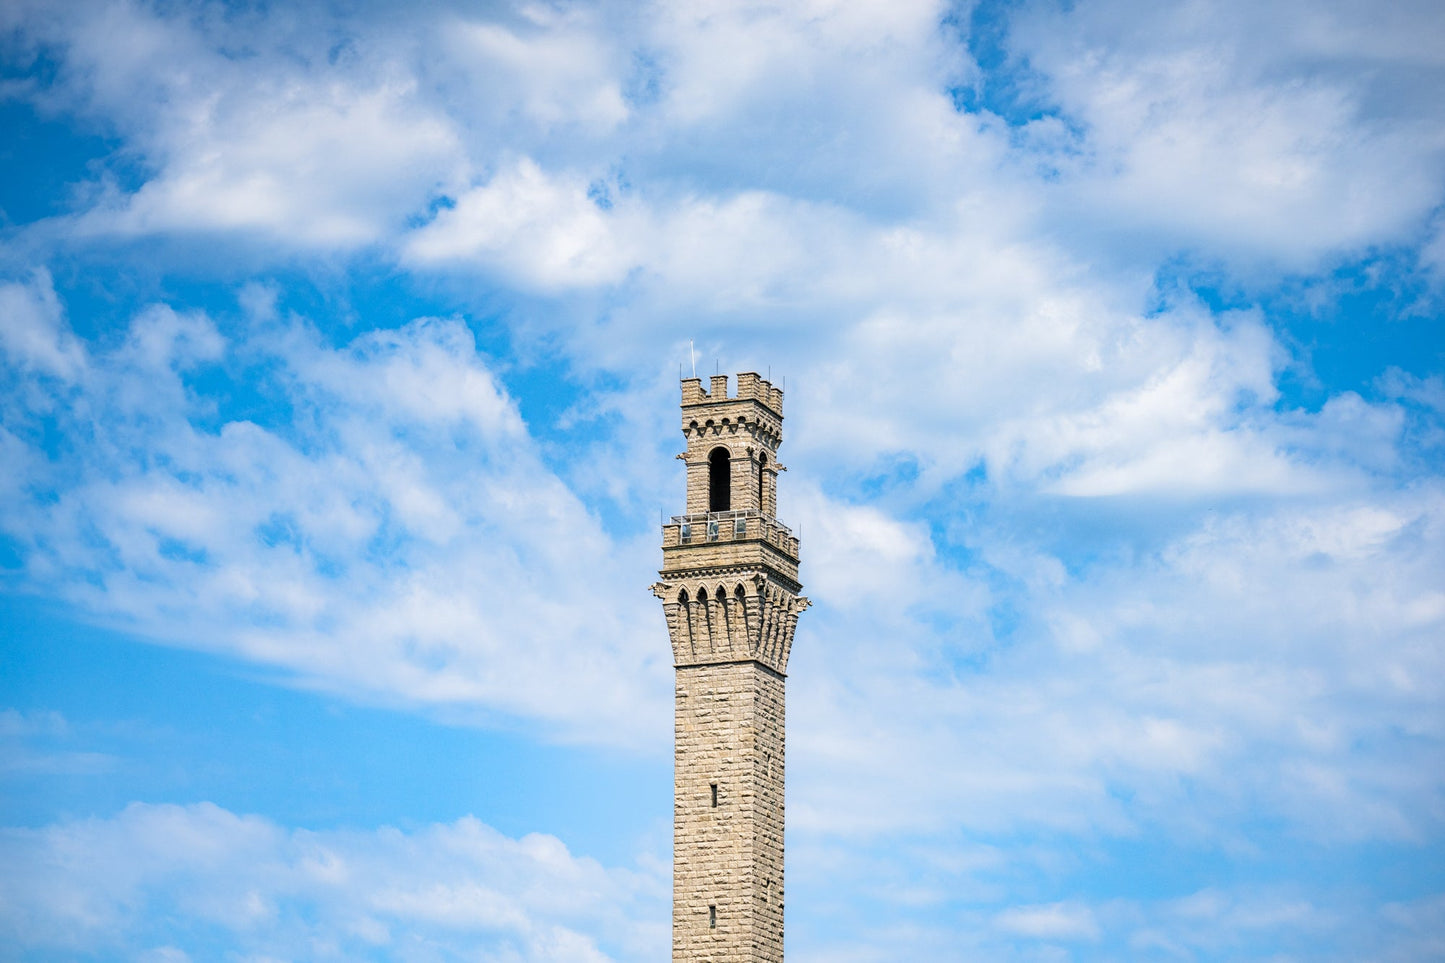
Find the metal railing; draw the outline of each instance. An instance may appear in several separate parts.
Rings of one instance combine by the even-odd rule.
[[[664,525],[664,546],[760,539],[774,545],[796,558],[798,553],[798,539],[787,526],[754,510],[736,510],[732,511],[697,513],[672,516],[669,524]]]

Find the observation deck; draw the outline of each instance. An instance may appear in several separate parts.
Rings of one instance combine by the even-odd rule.
[[[727,511],[697,513],[672,516],[669,523],[663,525],[663,549],[714,542],[763,541],[773,546],[795,561],[799,558],[799,540],[787,526],[755,510],[733,510]]]

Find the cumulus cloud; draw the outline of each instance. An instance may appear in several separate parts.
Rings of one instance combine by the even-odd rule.
[[[456,69],[466,75],[469,83],[495,94],[463,110],[481,115],[495,125],[505,125],[513,113],[538,129],[596,136],[610,132],[629,118],[631,112],[622,86],[628,70],[626,53],[611,41],[598,14],[583,7],[564,8],[529,5],[517,7],[510,23],[460,17],[441,19],[437,32]]]
[[[466,166],[453,124],[419,97],[417,78],[393,57],[355,41],[338,40],[304,13],[262,21],[243,17],[167,16],[143,3],[89,3],[45,10],[24,3],[14,9],[18,42],[60,57],[61,83],[29,91],[41,109],[75,111],[125,141],[120,174],[109,172],[79,191],[76,214],[44,227],[47,234],[80,237],[225,235],[250,243],[312,251],[350,249],[382,239],[449,185],[462,181]],[[222,33],[226,27],[250,36],[242,40]]]
[[[1061,162],[1071,181],[1068,190],[1090,218],[1113,222],[1122,230],[1151,234],[1163,244],[1196,247],[1211,256],[1228,258],[1249,273],[1249,261],[1262,258],[1294,268],[1311,268],[1320,257],[1409,235],[1439,202],[1445,155],[1438,104],[1419,95],[1445,68],[1436,54],[1423,50],[1415,38],[1442,29],[1438,10],[1427,4],[1404,5],[1381,17],[1358,3],[1280,4],[1265,8],[1223,0],[1162,7],[1122,1],[1079,8],[1039,3],[1012,25],[1010,49],[1033,73],[1049,105],[1062,111],[1080,132],[1073,157]]]
[[[609,868],[571,853],[557,838],[536,833],[512,840],[472,817],[406,831],[396,829],[308,831],[283,827],[261,817],[237,814],[208,803],[180,806],[135,803],[113,817],[65,821],[35,829],[0,829],[0,847],[8,870],[0,879],[0,929],[10,950],[33,954],[118,954],[157,959],[203,959],[237,952],[253,959],[290,957],[301,949],[314,958],[438,960],[477,957],[527,961],[589,961],[663,959],[667,951],[665,869],[652,862],[640,869]]]
[[[464,273],[481,265],[493,283],[548,297],[580,289],[610,291],[620,303],[599,317],[555,316],[570,364],[621,370],[686,316],[713,330],[767,330],[801,386],[793,435],[802,464],[824,479],[904,464],[916,472],[881,509],[856,506],[858,492],[799,494],[798,510],[820,542],[816,620],[875,598],[876,630],[904,639],[914,667],[1001,647],[1000,611],[1044,611],[1070,589],[1072,559],[1049,540],[965,533],[969,515],[1044,500],[1150,499],[1194,506],[1172,524],[1210,538],[1198,506],[1238,498],[1335,499],[1348,510],[1399,466],[1400,406],[1341,394],[1315,412],[1281,410],[1276,378],[1287,352],[1255,311],[1215,316],[1187,294],[1156,290],[1152,260],[1125,269],[1061,235],[1053,186],[1029,173],[1028,146],[995,118],[956,111],[944,87],[973,69],[928,3],[892,9],[827,4],[757,11],[682,6],[651,22],[627,20],[610,36],[586,11],[519,10],[493,19],[425,19],[421,31],[451,26],[440,62],[423,69],[410,31],[388,48],[358,22],[335,65],[304,46],[263,108],[238,79],[252,74],[215,50],[215,24],[108,6],[109,28],[146,40],[114,50],[94,23],[32,17],[66,42],[73,85],[158,160],[157,173],[123,202],[134,213],[194,175],[210,185],[173,209],[202,223],[235,185],[275,183],[309,198],[274,208],[273,230],[327,247],[390,236],[408,264]],[[228,345],[206,318],[158,307],[138,316],[123,350],[87,357],[38,283],[5,288],[32,308],[11,353],[71,373],[99,365],[83,388],[111,452],[48,506],[24,500],[18,489],[51,470],[11,430],[3,439],[28,474],[10,486],[32,579],[168,636],[183,612],[210,628],[198,641],[365,691],[552,720],[658,702],[660,668],[641,642],[653,620],[577,559],[623,554],[642,572],[647,548],[604,536],[580,499],[545,468],[505,394],[456,322],[424,321],[331,350],[302,328],[272,329]],[[1115,189],[1153,211],[1185,187],[1287,222],[1300,207],[1338,220],[1252,235],[1286,259],[1389,237],[1429,195],[1430,144],[1384,150],[1404,129],[1382,116],[1365,182],[1397,186],[1404,200],[1371,206],[1368,224],[1321,201],[1355,163],[1342,147],[1367,117],[1338,62],[1313,85],[1270,81],[1246,38],[1234,37],[1221,67],[1166,13],[1157,33],[1126,30],[1115,9],[1094,14],[1038,8],[1007,37],[1084,125],[1085,155],[1104,159],[1057,182],[1079,193]],[[766,177],[749,151],[719,151],[716,178],[669,177],[690,155],[680,142],[753,130],[767,99],[783,105],[764,138],[772,147],[823,157],[808,130],[788,131],[824,86],[836,93],[824,128],[870,142],[868,152],[837,151],[884,182],[921,185],[912,202],[879,205],[832,167],[797,177]],[[250,353],[279,363],[278,387],[302,413],[289,426],[227,421],[204,431],[183,371]],[[1153,706],[1139,758],[1208,760],[1222,743]],[[1198,191],[1172,122],[1254,159],[1210,169],[1240,180]],[[1189,534],[1156,532],[1141,560],[1086,574],[1171,579]],[[509,132],[503,149],[457,131],[455,94],[486,77],[488,130]],[[575,704],[544,693],[549,672],[579,680],[616,657],[609,683]],[[247,22],[263,60],[304,34],[304,22]],[[1297,508],[1228,515],[1232,525],[1286,525]],[[1050,623],[1070,639],[1110,634],[1065,611]],[[888,577],[861,578],[867,545],[888,555]],[[978,569],[937,548],[950,538],[975,543]],[[140,65],[164,53],[194,67],[147,76]],[[376,192],[415,168],[404,197],[376,206]],[[1085,17],[1077,44],[1038,25]],[[1091,38],[1122,35],[1107,63],[1091,61]],[[131,110],[116,99],[139,89],[165,110]],[[1198,200],[1200,214],[1233,224],[1230,205]],[[558,146],[580,137],[595,151],[584,163]],[[949,519],[946,539],[919,520],[924,512]],[[236,208],[266,220],[268,204],[248,199]],[[896,678],[893,698],[912,699],[914,682]],[[1431,532],[1433,507],[1405,512]],[[451,199],[433,208],[427,198],[444,181]],[[656,87],[628,91],[638,70]],[[159,447],[176,468],[142,458]]]
[[[409,261],[422,264],[457,262],[470,266],[485,262],[524,283],[550,289],[621,282],[634,261],[619,240],[606,212],[588,195],[589,185],[578,178],[549,178],[533,161],[522,159],[497,174],[490,182],[462,193],[453,206],[438,213],[435,219],[412,235],[405,248]]]
[[[169,133],[155,149],[163,172],[130,195],[110,193],[73,225],[78,234],[123,235],[214,233],[282,239],[286,244],[322,249],[351,248],[381,239],[395,223],[456,179],[455,139],[447,123],[418,112],[409,82],[401,81],[371,89],[313,88],[292,82],[269,92],[263,112],[251,100],[231,108],[240,116],[215,116],[229,105],[199,107],[186,127]]]
[[[879,572],[880,594],[862,609],[823,576],[809,592],[819,601],[794,648],[791,720],[794,727],[792,824],[803,832],[845,835],[966,827],[983,834],[1027,828],[1129,834],[1144,825],[1168,825],[1181,836],[1219,845],[1242,829],[1235,816],[1273,812],[1307,834],[1330,840],[1419,840],[1439,832],[1441,747],[1438,637],[1445,626],[1445,600],[1436,583],[1442,557],[1440,492],[1433,490],[1396,498],[1264,513],[1246,510],[1214,514],[1200,526],[1141,555],[1122,549],[1070,567],[1040,545],[1021,542],[1016,520],[970,527],[972,592],[949,592],[947,581],[900,570],[897,585]],[[852,535],[810,525],[809,551],[846,558]],[[1418,760],[1407,770],[1380,763],[1399,753]]]

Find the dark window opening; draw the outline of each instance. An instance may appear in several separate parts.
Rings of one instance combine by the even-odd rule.
[[[716,905],[709,905],[709,929],[716,929],[717,923],[717,910]]]
[[[761,454],[759,464],[758,480],[757,503],[759,512],[766,513],[765,502],[765,480],[767,462],[767,458],[766,454]]]
[[[709,512],[730,511],[730,477],[731,473],[730,454],[726,448],[717,448],[712,451],[709,457]]]
[[[711,808],[718,808],[718,783],[711,783]]]

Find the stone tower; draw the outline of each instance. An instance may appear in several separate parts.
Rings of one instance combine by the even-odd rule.
[[[728,397],[728,376],[713,376],[708,393],[696,377],[681,381],[681,424],[686,441],[686,511],[663,526],[663,566],[653,592],[662,600],[676,665],[673,926],[673,963],[779,963],[783,960],[784,850],[785,673],[798,614],[810,603],[798,594],[799,540],[776,519],[777,449],[781,441],[782,392],[753,372],[738,374],[736,397]]]

